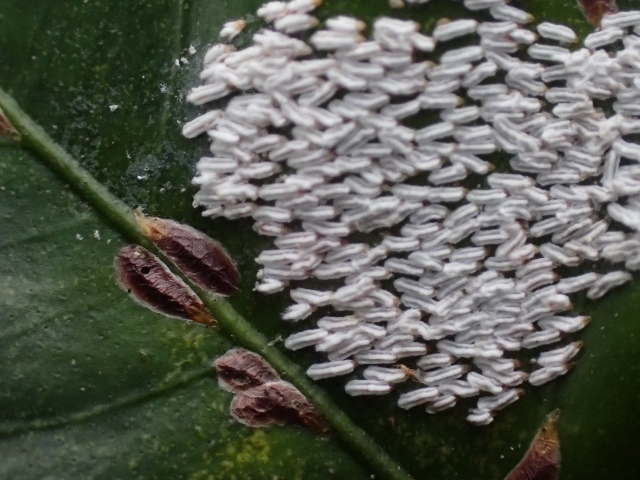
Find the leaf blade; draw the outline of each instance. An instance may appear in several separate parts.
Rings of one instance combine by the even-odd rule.
[[[230,304],[223,299],[214,297],[191,283],[193,287],[218,321],[222,331],[245,347],[259,353],[287,380],[294,384],[311,401],[327,420],[341,440],[377,471],[391,479],[411,479],[410,475],[398,464],[360,428],[353,423],[333,402],[327,394],[305,377],[303,370],[288,359],[269,343],[267,338],[236,312]],[[128,208],[85,170],[61,147],[52,140],[17,104],[6,92],[0,88],[0,105],[23,138],[23,144],[38,153],[39,157],[44,159],[47,165],[84,197],[97,211],[116,225],[124,236],[135,242],[148,245],[148,241],[139,231],[132,211]]]

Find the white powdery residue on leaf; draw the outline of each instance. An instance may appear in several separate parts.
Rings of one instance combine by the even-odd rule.
[[[440,20],[431,35],[414,22],[382,16],[372,24],[370,39],[363,35],[365,24],[357,18],[337,15],[321,25],[310,13],[321,3],[315,0],[265,3],[256,13],[273,27],[255,32],[252,45],[240,50],[229,44],[214,44],[205,55],[201,84],[188,93],[187,101],[199,106],[234,94],[223,109],[211,109],[183,125],[186,138],[207,134],[211,151],[197,163],[195,206],[202,206],[205,217],[254,218],[256,232],[273,238],[274,248],[263,251],[255,260],[261,265],[255,290],[264,294],[288,290],[294,303],[283,312],[283,320],[305,324],[284,342],[291,350],[312,347],[323,357],[306,372],[314,380],[350,374],[361,364],[363,379],[350,378],[345,388],[350,395],[383,395],[408,378],[424,385],[399,396],[400,408],[422,407],[432,414],[455,406],[458,398],[481,396],[466,418],[473,425],[491,424],[497,412],[522,397],[521,384],[541,385],[567,373],[582,344],[562,341],[588,324],[590,317],[569,315],[576,292],[595,300],[632,278],[628,271],[640,270],[640,148],[624,136],[640,132],[640,35],[640,12],[623,12],[604,17],[601,29],[586,37],[582,48],[570,27],[544,22],[531,29],[532,16],[499,0],[464,0],[469,12],[484,11],[494,20],[481,22],[471,19]],[[560,278],[558,267],[569,268],[600,260],[625,267],[605,274],[581,272]],[[522,349],[542,348],[530,373],[510,357]],[[508,153],[510,171],[495,172],[490,156],[496,152]],[[439,119],[416,129],[406,121],[424,112],[435,113]],[[240,21],[227,23],[220,35],[231,40],[245,25]],[[454,38],[458,46],[426,61],[425,55]],[[607,117],[593,101],[610,100],[616,114]],[[380,244],[363,243],[361,233],[380,233]],[[310,29],[308,44],[296,35]]]

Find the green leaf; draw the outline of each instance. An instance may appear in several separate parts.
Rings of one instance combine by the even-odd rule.
[[[231,395],[219,389],[208,367],[209,360],[223,353],[234,344],[211,330],[187,325],[156,315],[135,304],[113,284],[112,257],[123,244],[123,237],[105,224],[88,205],[79,202],[76,196],[30,155],[12,148],[0,151],[2,238],[3,261],[1,266],[3,318],[0,341],[6,359],[0,367],[0,419],[1,478],[71,478],[166,478],[166,472],[175,472],[170,478],[262,478],[267,472],[287,478],[326,478],[328,468],[355,478],[364,476],[362,469],[330,439],[323,439],[298,428],[252,430],[231,421],[228,411]]]
[[[261,1],[163,0],[152,2],[3,1],[0,7],[0,83],[22,106],[0,92],[0,105],[23,135],[22,147],[0,145],[0,350],[4,355],[0,373],[0,478],[368,478],[371,473],[389,478],[501,478],[517,463],[547,413],[561,407],[560,431],[564,479],[624,479],[640,477],[636,438],[640,422],[634,411],[640,397],[640,284],[636,282],[597,303],[581,300],[577,311],[593,315],[593,322],[580,337],[587,343],[574,372],[548,386],[528,389],[526,397],[499,415],[493,425],[479,429],[463,421],[469,402],[433,417],[418,409],[408,412],[397,409],[394,396],[370,399],[350,398],[342,390],[344,379],[312,383],[303,376],[305,366],[313,362],[313,352],[287,353],[276,340],[294,329],[278,319],[287,295],[264,297],[252,294],[256,270],[253,259],[269,242],[253,233],[250,223],[203,220],[191,206],[193,165],[207,145],[180,138],[179,125],[197,113],[183,102],[184,93],[196,82],[203,49],[214,40],[223,21],[246,16],[250,30],[259,26],[253,14]],[[227,302],[204,297],[219,318],[223,334],[156,315],[135,304],[115,286],[112,269],[113,256],[126,242],[143,242],[126,206],[143,205],[150,214],[186,222],[224,243],[244,274],[242,291]],[[313,401],[332,425],[334,434],[324,439],[295,426],[251,430],[232,421],[227,413],[231,396],[218,388],[207,364],[237,343],[259,352]],[[583,34],[590,31],[573,1],[529,0],[526,7],[540,18],[567,23]],[[354,14],[368,21],[387,11],[385,1],[326,1],[318,15]],[[435,0],[423,7],[392,12],[405,17],[418,15],[423,24],[461,13],[458,3]],[[52,142],[22,111],[26,111],[57,143]],[[174,62],[185,55],[190,63],[177,68]],[[192,43],[200,54],[189,57],[187,49]],[[74,156],[83,170],[64,151]]]

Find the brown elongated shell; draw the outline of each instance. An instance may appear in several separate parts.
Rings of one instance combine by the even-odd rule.
[[[230,295],[237,291],[240,285],[240,276],[235,264],[221,245],[203,233],[188,226],[171,220],[146,216],[137,209],[134,213],[141,230],[156,246],[167,257],[191,280],[202,288],[215,294],[225,296]]]
[[[218,375],[218,379],[220,387],[225,390],[230,392],[237,393],[245,391],[268,382],[281,380],[279,376],[273,369],[260,355],[244,349],[236,348],[227,352],[216,360],[214,364]]]
[[[578,0],[578,4],[589,22],[595,26],[599,26],[602,18],[607,14],[619,11],[615,0]]]
[[[261,427],[275,424],[279,425],[292,424],[299,425],[318,433],[323,433],[327,431],[328,427],[304,395],[291,384],[281,381],[268,382],[240,393],[235,396],[231,404],[231,415],[242,424],[252,427]]]
[[[561,461],[559,439],[557,428],[557,422],[561,411],[557,409],[548,415],[544,423],[537,433],[534,439],[522,460],[518,464],[507,476],[504,480],[556,480],[559,478],[560,466]]]
[[[16,141],[20,141],[21,137],[19,133],[0,108],[0,137],[8,137]]]
[[[215,320],[196,294],[182,280],[172,273],[162,261],[141,246],[130,245],[122,248],[116,258],[115,264],[118,284],[137,301],[146,307],[166,315],[192,321],[210,326],[216,326]]]

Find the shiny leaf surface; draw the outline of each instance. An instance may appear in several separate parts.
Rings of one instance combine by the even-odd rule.
[[[295,426],[253,430],[232,421],[227,412],[232,395],[219,389],[209,370],[209,362],[239,342],[196,325],[186,325],[147,311],[130,300],[114,285],[112,258],[130,239],[118,223],[97,212],[104,211],[46,168],[39,157],[3,144],[0,148],[0,305],[0,350],[5,353],[0,368],[0,478],[193,478],[367,478],[377,471],[339,436],[320,437]],[[271,242],[254,234],[249,223],[202,219],[191,205],[194,189],[190,184],[195,162],[206,148],[205,140],[189,141],[180,137],[180,126],[198,112],[184,103],[184,93],[196,82],[205,46],[214,41],[223,22],[244,16],[249,26],[237,41],[243,45],[259,24],[253,13],[261,1],[165,0],[150,2],[3,1],[0,7],[0,85],[101,183],[130,207],[143,206],[148,214],[184,222],[222,242],[242,273],[241,291],[230,299],[231,305],[270,341],[294,330],[278,318],[288,296],[259,297],[252,292],[257,267],[252,259]],[[577,312],[593,315],[593,322],[577,338],[586,342],[573,373],[547,386],[528,389],[524,398],[500,414],[489,428],[470,427],[463,419],[469,401],[443,414],[429,415],[420,409],[407,412],[397,409],[393,395],[374,399],[350,398],[342,390],[344,379],[319,382],[342,412],[415,478],[503,478],[520,459],[548,412],[561,408],[562,479],[626,479],[640,476],[636,436],[640,423],[635,412],[640,394],[640,285],[637,281],[597,302],[579,300]],[[565,23],[582,35],[591,30],[575,1],[529,0],[525,6],[540,19]],[[326,1],[318,16],[350,13],[368,21],[388,11],[385,1]],[[423,7],[392,11],[394,15],[417,18],[429,30],[438,18],[460,16],[459,3],[434,0]],[[314,361],[314,352],[284,353],[303,368]],[[190,62],[179,67],[174,62],[184,56]],[[294,383],[301,370],[286,379]],[[199,53],[188,55],[191,44]],[[618,2],[623,9],[633,2]]]

